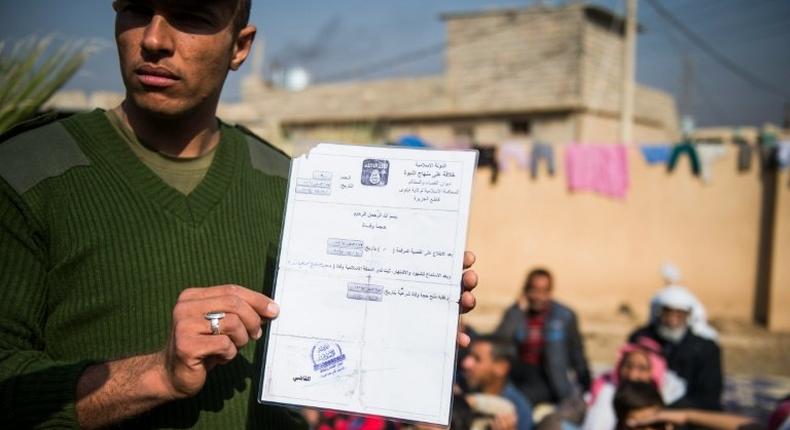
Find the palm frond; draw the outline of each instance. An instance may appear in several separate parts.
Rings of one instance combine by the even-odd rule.
[[[0,41],[0,134],[17,123],[26,120],[35,114],[43,104],[77,72],[92,51],[92,47],[87,42],[65,42],[55,49],[51,51],[52,38],[30,38],[16,42],[9,53],[5,41]]]

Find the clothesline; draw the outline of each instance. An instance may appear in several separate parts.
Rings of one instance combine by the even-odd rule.
[[[571,142],[563,145],[554,145],[544,142],[505,141],[498,145],[488,145],[480,144],[467,146],[479,150],[478,168],[490,168],[492,172],[491,181],[496,182],[500,171],[506,171],[514,167],[521,170],[528,170],[533,179],[539,178],[542,169],[550,176],[555,176],[557,157],[555,147],[563,147],[566,180],[571,191],[588,191],[619,199],[626,198],[629,186],[629,160],[627,154],[628,146],[621,144],[599,144]],[[652,166],[666,166],[668,172],[674,172],[680,159],[688,157],[692,174],[707,183],[712,181],[712,166],[719,161],[731,150],[737,150],[736,168],[740,172],[750,171],[756,152],[765,168],[784,169],[790,167],[790,141],[764,141],[758,144],[750,144],[741,139],[737,139],[731,144],[683,141],[679,143],[646,143],[635,145],[639,150],[645,163]]]

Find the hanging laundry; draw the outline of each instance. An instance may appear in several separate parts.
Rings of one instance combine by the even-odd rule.
[[[473,148],[478,151],[478,159],[477,168],[490,167],[492,171],[490,182],[493,184],[497,181],[499,171],[496,155],[496,147],[492,145],[484,145],[474,145]]]
[[[740,172],[746,172],[750,170],[752,162],[753,154],[753,149],[751,145],[742,137],[739,136],[734,138],[733,142],[736,146],[738,150],[737,157],[737,170]]]
[[[414,135],[404,135],[399,138],[397,142],[397,146],[409,147],[418,148],[424,148],[431,147],[431,145],[423,139],[418,136]]]
[[[758,133],[758,145],[761,162],[762,169],[777,169],[779,161],[778,156],[779,147],[776,135],[763,129]]]
[[[472,139],[467,136],[455,136],[450,142],[443,146],[444,149],[472,149],[473,145]]]
[[[778,143],[776,159],[778,167],[784,169],[790,167],[790,141],[782,141]]]
[[[712,166],[726,154],[726,149],[722,144],[704,143],[698,143],[696,148],[699,160],[702,180],[707,183],[711,181],[712,177]]]
[[[504,172],[510,167],[511,163],[514,163],[519,170],[526,170],[528,167],[528,163],[529,157],[527,151],[526,143],[521,141],[509,141],[501,144],[498,149],[497,154],[497,162],[500,170]]]
[[[551,145],[541,142],[535,142],[533,144],[529,159],[530,170],[532,179],[537,178],[538,169],[541,160],[545,160],[549,175],[553,177],[555,170],[554,151]]]
[[[687,141],[674,145],[672,151],[668,165],[668,172],[673,172],[678,160],[683,154],[687,154],[690,160],[692,173],[696,176],[700,176],[700,169],[699,158],[695,146]]]
[[[646,162],[651,165],[658,164],[667,164],[669,161],[672,154],[672,145],[668,144],[645,144],[640,146],[640,150]]]
[[[627,159],[627,151],[625,145],[613,145],[571,144],[566,146],[565,155],[565,161],[566,171],[569,187],[572,191],[592,191],[616,198],[624,198],[627,194],[629,183],[629,175]]]

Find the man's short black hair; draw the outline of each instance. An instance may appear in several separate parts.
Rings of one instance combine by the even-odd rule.
[[[549,289],[553,289],[553,278],[551,272],[545,268],[539,267],[530,271],[525,281],[523,288],[525,292],[530,289],[533,283],[535,278],[540,277],[544,277],[548,278],[549,282]]]
[[[504,337],[491,334],[486,334],[475,337],[472,343],[483,342],[491,344],[491,350],[492,358],[496,361],[505,360],[512,365],[517,356],[516,348],[512,341]]]
[[[237,33],[246,26],[248,25],[249,21],[250,14],[251,8],[251,0],[238,0],[236,12],[234,18],[234,34]]]
[[[619,422],[623,422],[627,417],[629,413],[635,410],[651,407],[664,407],[665,405],[661,396],[657,388],[653,383],[643,382],[639,382],[623,381],[618,387],[613,403],[616,415]]]

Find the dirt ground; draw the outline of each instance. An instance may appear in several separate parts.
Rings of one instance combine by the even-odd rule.
[[[718,330],[722,349],[725,374],[729,375],[790,377],[790,333],[772,333],[760,326],[743,322],[723,320],[712,320],[711,325]],[[616,351],[631,331],[639,325],[641,321],[622,315],[614,317],[608,316],[582,315],[581,320],[589,361],[597,368],[612,366]]]

